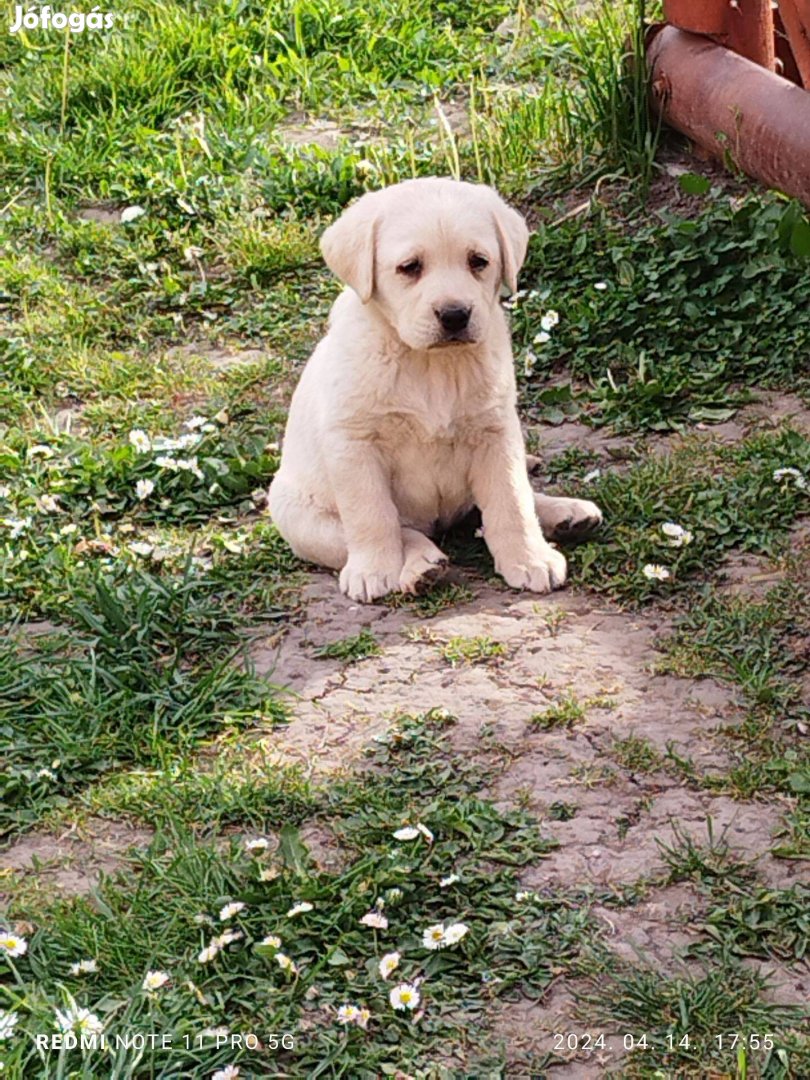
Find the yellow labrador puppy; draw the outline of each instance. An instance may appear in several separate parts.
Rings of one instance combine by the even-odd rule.
[[[516,408],[516,387],[509,331],[499,298],[502,281],[514,292],[529,238],[525,221],[490,188],[449,179],[427,178],[411,180],[363,196],[325,231],[320,245],[327,265],[347,286],[332,308],[328,331],[307,363],[292,400],[279,470],[269,492],[269,509],[280,532],[300,558],[340,571],[340,589],[353,600],[369,602],[393,591],[413,592],[432,580],[448,560],[430,537],[477,506],[482,516],[484,537],[499,573],[511,587],[543,593],[565,584],[566,560],[544,537],[560,530],[582,532],[599,524],[602,514],[592,502],[535,495],[529,483],[523,438]]]

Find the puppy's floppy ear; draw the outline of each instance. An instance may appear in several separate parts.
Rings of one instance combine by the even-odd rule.
[[[375,281],[375,250],[376,228],[379,210],[374,193],[369,193],[344,212],[322,235],[320,243],[321,252],[327,265],[337,277],[355,291],[363,303],[367,303],[373,294]]]
[[[516,292],[518,273],[524,261],[528,245],[529,233],[525,220],[519,213],[507,205],[499,196],[495,195],[494,219],[500,250],[503,280],[511,292]]]

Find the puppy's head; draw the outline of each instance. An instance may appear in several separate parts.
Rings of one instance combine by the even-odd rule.
[[[503,281],[514,292],[528,242],[528,231],[522,216],[507,206],[492,188],[447,179],[428,178],[411,180],[365,195],[326,230],[320,243],[328,267],[357,293],[363,303],[374,303],[407,346],[414,349],[446,349],[485,340]]]

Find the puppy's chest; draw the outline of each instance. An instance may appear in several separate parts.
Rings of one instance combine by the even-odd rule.
[[[432,378],[400,378],[377,404],[372,421],[375,439],[395,447],[404,443],[431,444],[449,446],[476,438],[476,433],[486,426],[496,408],[489,386],[481,381],[451,373],[443,373]]]

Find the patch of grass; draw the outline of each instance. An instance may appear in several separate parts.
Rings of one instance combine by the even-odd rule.
[[[758,888],[750,895],[737,895],[725,887],[721,895],[713,896],[713,904],[700,928],[711,937],[713,946],[720,949],[724,955],[760,957],[792,962],[805,959],[810,941],[810,894],[805,886],[798,884],[788,889]]]
[[[635,735],[630,735],[623,738],[614,739],[611,746],[611,754],[617,762],[632,773],[648,774],[661,768],[662,762],[661,756],[652,743],[646,738]]]
[[[659,669],[684,676],[708,675],[739,687],[748,710],[741,724],[724,726],[719,733],[736,763],[720,775],[701,777],[683,760],[674,762],[691,781],[742,798],[761,796],[763,792],[776,791],[794,801],[786,819],[788,839],[774,850],[785,857],[805,857],[810,846],[807,814],[810,792],[810,763],[804,739],[810,717],[802,686],[810,665],[805,644],[809,630],[807,614],[810,591],[805,548],[800,547],[786,560],[784,580],[759,599],[708,594],[679,620],[674,634],[664,644],[667,651]]]
[[[165,763],[173,753],[185,751],[222,725],[243,726],[260,716],[282,718],[270,686],[254,676],[240,644],[235,615],[224,612],[211,582],[199,582],[189,573],[175,579],[161,579],[141,571],[121,578],[102,573],[71,595],[72,629],[40,636],[33,646],[14,636],[0,644],[0,712],[7,735],[7,758],[2,772],[3,810],[0,820],[4,832],[32,824],[47,806],[60,805],[65,797],[106,771],[128,761],[142,764]]]
[[[475,794],[482,777],[470,760],[454,756],[448,737],[453,719],[438,711],[423,717],[406,717],[374,752],[362,773],[323,791],[319,819],[345,846],[345,866],[331,874],[318,870],[295,826],[287,824],[265,850],[247,850],[243,842],[206,842],[167,816],[150,848],[138,856],[129,874],[102,880],[94,900],[42,901],[42,908],[25,912],[35,923],[27,953],[11,961],[17,980],[0,989],[0,1001],[20,1014],[20,1031],[51,1030],[54,1012],[71,998],[98,1016],[108,1032],[150,1030],[159,1012],[161,1029],[173,1035],[171,1067],[191,1074],[235,1063],[260,1072],[269,1061],[265,1051],[183,1043],[183,1034],[225,1024],[233,1031],[254,1031],[259,1012],[273,1031],[293,1033],[295,1046],[274,1052],[274,1067],[305,1074],[329,1061],[335,1075],[357,1075],[358,1059],[368,1069],[426,1069],[440,1049],[443,1056],[460,1053],[470,1033],[485,1024],[493,999],[516,993],[538,998],[560,971],[571,967],[594,934],[587,901],[543,892],[518,902],[516,868],[551,848],[524,812],[503,812]],[[388,993],[399,980],[418,981],[425,1016],[393,1011]],[[139,1061],[122,1051],[115,1060],[116,1067],[133,1076],[167,1068],[170,1059],[159,1049],[149,1048]],[[430,925],[463,922],[469,929],[457,945],[433,951],[423,945],[423,933]],[[32,1040],[17,1037],[6,1058],[7,1068],[21,1072],[39,1067]],[[340,1027],[336,1009],[347,1002],[369,1007],[368,1032]],[[240,935],[208,961],[198,960],[199,951],[228,927]],[[167,971],[169,982],[151,998],[140,989],[147,969]],[[386,983],[377,969],[382,954],[399,952],[397,972]],[[396,840],[393,831],[418,820],[431,834]],[[86,958],[96,959],[98,973],[72,977],[69,965]],[[370,910],[388,922],[376,931],[360,922]],[[225,919],[217,913],[232,900],[245,905]],[[278,955],[290,956],[296,973],[281,969]],[[293,916],[286,914],[303,901],[313,907]],[[439,882],[453,871],[458,879],[443,888]],[[262,944],[268,934],[277,934],[282,944]],[[273,793],[266,820],[276,813]]]
[[[797,431],[786,429],[752,436],[736,445],[707,444],[703,439],[689,439],[667,456],[650,454],[626,470],[605,472],[580,492],[601,506],[606,520],[596,536],[568,552],[572,579],[627,604],[635,605],[696,590],[705,583],[707,574],[718,571],[731,547],[772,555],[784,549],[789,527],[808,508],[808,490],[778,475],[781,468],[792,467],[810,473],[810,440]],[[668,522],[676,524],[692,533],[692,542],[675,547],[661,527]],[[646,565],[663,566],[669,576],[662,581],[644,575]]]
[[[755,196],[731,202],[718,190],[708,198],[703,212],[687,219],[668,214],[630,226],[626,215],[594,205],[589,215],[555,226],[541,226],[534,235],[524,279],[527,292],[512,315],[517,350],[532,350],[525,364],[527,397],[543,407],[544,379],[562,367],[591,384],[581,401],[592,423],[608,424],[623,431],[683,429],[689,423],[727,420],[746,396],[738,384],[808,388],[805,357],[810,346],[810,318],[801,300],[807,260],[791,250],[790,235],[799,214],[797,207],[773,196]],[[547,343],[533,346],[543,312],[550,307],[562,316]],[[768,311],[767,329],[761,323],[762,311]]]
[[[552,730],[556,728],[571,728],[585,720],[587,715],[586,704],[581,701],[574,692],[570,691],[564,694],[553,704],[539,713],[534,714],[529,721],[532,726],[542,730]]]
[[[196,833],[213,834],[232,826],[261,831],[301,822],[315,811],[318,804],[311,783],[297,766],[282,766],[259,747],[245,748],[238,732],[221,734],[216,754],[181,758],[160,769],[140,769],[110,774],[85,788],[63,815],[75,814],[77,809],[101,816],[124,816],[161,828],[178,821]]]
[[[749,884],[755,876],[754,863],[736,856],[726,838],[728,827],[724,828],[718,837],[715,833],[713,819],[707,818],[707,843],[701,844],[695,838],[673,823],[675,842],[670,845],[662,841],[657,841],[661,857],[668,869],[670,882],[692,881],[709,888],[721,883],[724,888],[732,883],[742,888]]]
[[[556,801],[548,807],[548,816],[550,820],[561,821],[568,821],[575,817],[579,807],[573,803],[569,803],[562,801]]]
[[[787,1080],[804,1072],[810,1059],[808,1046],[800,1031],[804,1016],[803,1007],[772,1004],[763,997],[768,982],[757,972],[730,961],[701,973],[667,977],[658,970],[624,967],[606,974],[593,984],[586,1007],[588,1014],[604,1024],[618,1025],[634,1035],[636,1046],[629,1055],[623,1073],[631,1078],[650,1076],[652,1068],[679,1075],[732,1074],[742,1060],[758,1075]],[[765,1032],[770,1036],[767,1049],[763,1049]]]
[[[314,650],[312,655],[318,659],[337,659],[349,664],[354,663],[368,657],[379,655],[382,650],[377,640],[372,632],[365,627],[358,634],[337,640]]]
[[[413,611],[422,618],[432,618],[446,610],[467,603],[473,599],[474,595],[472,590],[468,586],[448,581],[440,583],[428,590],[425,594],[416,596],[400,593],[393,594],[385,599],[385,603],[392,608],[406,608]]]
[[[507,650],[503,643],[494,640],[486,635],[467,637],[456,635],[441,646],[440,653],[443,659],[453,668],[462,665],[485,664],[499,660],[507,655]]]

